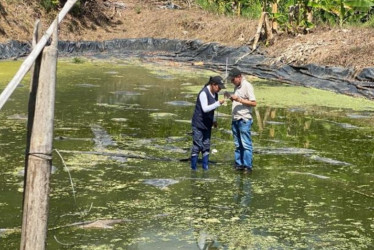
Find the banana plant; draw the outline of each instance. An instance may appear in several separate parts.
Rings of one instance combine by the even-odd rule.
[[[374,2],[369,0],[314,0],[309,2],[309,7],[320,9],[337,16],[339,22],[339,26],[342,27],[343,23],[348,20],[349,17],[354,16],[354,14],[368,12],[373,5],[374,7]]]
[[[307,32],[314,27],[312,16],[313,16],[313,8],[309,6],[309,0],[268,0],[272,6],[271,11],[272,20],[274,29],[274,24],[279,24],[280,28],[292,34],[296,34],[302,32]]]

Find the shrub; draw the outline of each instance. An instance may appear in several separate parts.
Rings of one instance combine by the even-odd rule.
[[[76,64],[80,64],[84,63],[84,59],[78,57],[74,57],[72,61],[72,62]]]
[[[60,1],[58,0],[41,0],[40,3],[41,5],[47,12],[58,9],[60,5]]]

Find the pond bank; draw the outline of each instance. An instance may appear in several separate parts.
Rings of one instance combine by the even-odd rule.
[[[372,100],[374,99],[374,68],[365,68],[358,71],[352,68],[332,67],[310,64],[302,66],[297,66],[285,64],[272,64],[271,59],[266,57],[259,51],[252,51],[248,46],[236,47],[237,48],[223,46],[217,43],[203,43],[198,40],[178,40],[147,38],[140,38],[136,39],[117,39],[100,42],[92,41],[83,41],[77,42],[59,41],[59,52],[61,56],[88,56],[104,58],[115,57],[120,58],[139,57],[145,60],[164,60],[187,63],[196,67],[219,71],[225,73],[227,62],[228,68],[237,67],[247,74],[253,75],[263,79],[280,81],[291,84],[327,90],[342,94],[358,97],[363,97]],[[5,44],[0,44],[0,59],[6,59],[22,57],[27,55],[30,51],[30,44],[16,41],[11,41]]]

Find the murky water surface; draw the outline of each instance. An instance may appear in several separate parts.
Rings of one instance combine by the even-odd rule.
[[[174,68],[142,66],[133,63],[99,62],[76,64],[66,61],[59,64],[54,141],[53,170],[51,186],[48,249],[236,249],[240,248],[261,249],[302,249],[309,248],[346,249],[368,249],[374,247],[374,103],[322,91],[288,86],[260,81],[253,81],[259,105],[256,109],[253,133],[255,155],[253,174],[247,175],[233,171],[233,143],[230,130],[230,104],[219,108],[218,116],[219,128],[212,132],[212,150],[210,170],[191,173],[187,160],[192,140],[190,122],[197,92],[212,72]],[[0,249],[18,249],[20,240],[21,212],[28,82],[26,78],[0,113]],[[19,62],[0,62],[0,89],[4,88],[20,64]]]

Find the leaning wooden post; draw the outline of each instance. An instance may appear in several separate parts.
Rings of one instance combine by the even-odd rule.
[[[57,50],[58,37],[57,33],[58,19],[55,23],[52,42],[51,46],[44,48],[40,72],[38,89],[36,97],[34,120],[33,128],[28,159],[28,170],[26,183],[24,192],[23,217],[20,249],[41,250],[45,249],[46,245],[48,214],[49,188],[49,183],[52,158],[53,125],[54,115],[55,90],[58,48]]]
[[[272,26],[270,25],[269,16],[268,18],[268,13],[266,13],[264,18],[265,28],[266,40],[268,44],[273,44],[273,41],[274,37],[273,39]]]
[[[260,37],[261,32],[265,18],[266,12],[262,12],[260,19],[258,24],[256,33],[254,37],[254,41],[252,46],[252,50],[256,50],[258,41]]]
[[[26,146],[25,155],[25,159],[24,182],[24,190],[26,183],[27,175],[28,153],[29,155],[30,144],[32,129],[34,118],[35,104],[36,100],[36,96],[38,85],[40,69],[41,61],[41,53],[35,61],[31,69],[31,75],[30,90],[28,108],[27,131]],[[32,47],[34,48],[39,40],[41,32],[41,27],[40,20],[36,20],[33,35]]]

